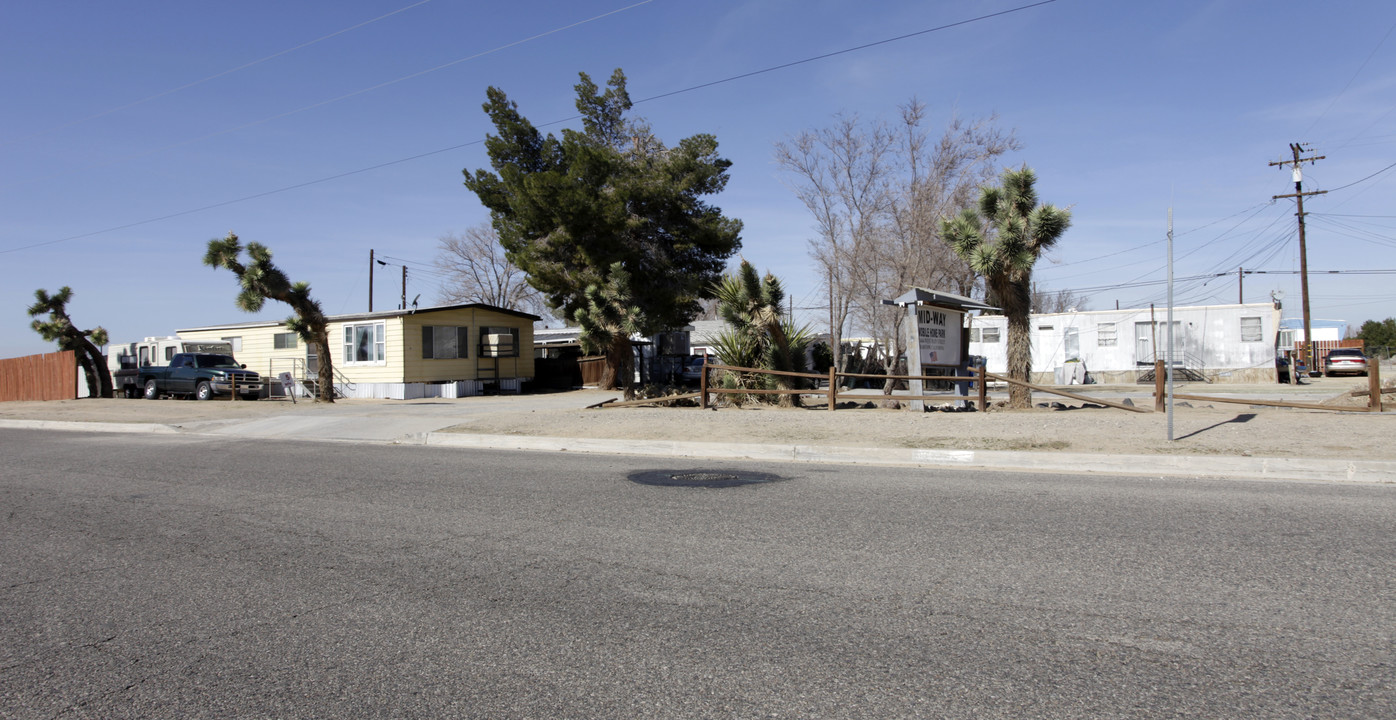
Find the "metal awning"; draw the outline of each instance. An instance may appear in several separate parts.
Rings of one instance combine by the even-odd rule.
[[[997,311],[1001,309],[967,297],[941,291],[937,291],[916,287],[894,300],[881,300],[883,305],[906,307],[910,305],[929,305],[965,311],[970,310],[990,310]]]

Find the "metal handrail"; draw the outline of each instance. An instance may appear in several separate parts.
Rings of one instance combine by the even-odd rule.
[[[312,377],[309,371],[308,363],[302,358],[272,358],[271,363],[272,377],[280,376],[275,370],[278,362],[291,362],[291,376],[296,385],[303,387],[314,387],[318,390],[318,375]],[[356,384],[344,375],[338,367],[331,367],[334,378],[333,390],[338,396],[345,397],[346,391],[356,390]]]

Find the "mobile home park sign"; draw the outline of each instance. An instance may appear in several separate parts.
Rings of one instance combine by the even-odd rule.
[[[909,381],[910,395],[917,398],[909,401],[913,410],[925,410],[923,396],[924,382],[918,377],[926,374],[926,368],[949,368],[948,373],[940,370],[937,374],[958,377],[969,377],[967,335],[963,329],[964,317],[969,310],[993,310],[997,308],[967,297],[918,287],[910,290],[894,300],[883,300],[882,304],[906,308],[909,322],[903,325],[904,332],[910,335],[907,356],[908,374],[914,378]],[[963,397],[967,394],[967,383],[956,383],[956,394]],[[966,406],[968,399],[959,400],[961,407]]]
[[[944,307],[919,305],[915,306],[917,333],[917,350],[921,367],[958,367],[961,363],[961,341],[964,312]]]

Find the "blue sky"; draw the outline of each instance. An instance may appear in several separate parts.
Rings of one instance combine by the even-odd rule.
[[[202,325],[287,316],[289,309],[273,302],[255,317],[234,308],[235,278],[200,264],[206,241],[230,232],[267,245],[291,279],[308,281],[328,313],[367,310],[369,250],[393,259],[375,275],[376,310],[399,302],[402,264],[408,266],[408,295],[432,305],[440,285],[430,266],[439,238],[489,219],[461,182],[461,169],[486,167],[484,89],[498,85],[537,125],[571,117],[578,70],[601,82],[620,66],[637,100],[1017,8],[1027,0],[952,2],[585,0],[519,3],[392,0],[375,2],[101,3],[61,1],[0,6],[0,358],[49,351],[24,312],[36,289],[74,288],[70,312],[81,327],[104,325],[120,342]],[[1057,1],[635,105],[668,143],[698,132],[714,133],[733,165],[729,188],[714,202],[745,223],[743,257],[780,276],[807,320],[823,318],[817,274],[806,249],[813,223],[772,160],[772,145],[803,130],[826,127],[839,112],[889,119],[913,96],[930,107],[933,129],[950,116],[998,115],[1024,146],[1004,164],[1033,166],[1042,199],[1073,208],[1074,225],[1035,273],[1041,286],[1086,294],[1090,310],[1163,303],[1165,273],[1167,215],[1173,207],[1177,277],[1228,276],[1178,282],[1178,303],[1235,303],[1238,267],[1271,272],[1245,277],[1245,301],[1260,302],[1282,289],[1287,317],[1299,314],[1298,250],[1293,201],[1270,198],[1294,191],[1289,170],[1269,166],[1300,141],[1327,158],[1304,169],[1305,190],[1332,191],[1306,200],[1311,271],[1394,270],[1396,262],[1396,4],[1383,3]],[[1324,273],[1311,278],[1313,317],[1353,322],[1396,316],[1393,275]]]

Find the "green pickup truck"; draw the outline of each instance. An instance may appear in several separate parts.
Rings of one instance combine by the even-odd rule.
[[[210,353],[180,353],[174,355],[168,367],[149,366],[140,368],[137,381],[145,399],[157,399],[163,396],[177,396],[192,397],[199,400],[210,400],[217,396],[236,394],[243,399],[254,400],[261,396],[263,381],[256,372],[248,371],[230,355]]]

